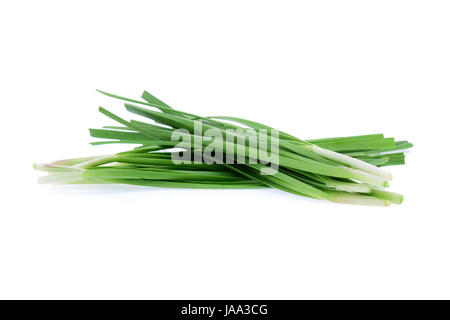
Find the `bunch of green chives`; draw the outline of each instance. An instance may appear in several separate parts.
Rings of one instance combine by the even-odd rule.
[[[47,164],[36,164],[34,168],[47,172],[47,176],[40,177],[39,182],[54,184],[96,184],[115,183],[157,187],[180,188],[235,188],[275,188],[301,196],[344,203],[385,206],[391,203],[400,204],[403,199],[402,195],[384,190],[392,178],[390,173],[380,167],[404,164],[404,150],[413,147],[408,141],[396,141],[378,134],[309,140],[301,140],[285,132],[277,131],[277,139],[279,150],[277,150],[278,169],[270,174],[260,174],[269,168],[269,164],[250,160],[259,152],[253,147],[239,141],[239,133],[234,133],[233,141],[220,141],[224,148],[231,145],[233,157],[239,157],[247,161],[218,163],[213,156],[203,158],[201,161],[174,163],[174,147],[181,148],[190,153],[206,151],[211,141],[202,138],[205,132],[212,129],[221,134],[226,134],[233,130],[253,129],[257,133],[256,138],[272,139],[267,133],[275,129],[260,123],[240,118],[220,116],[212,117],[203,117],[173,109],[146,91],[142,95],[143,101],[126,98],[100,91],[105,95],[125,101],[126,111],[151,119],[153,123],[132,120],[128,121],[101,107],[100,112],[119,123],[115,126],[106,126],[101,129],[90,129],[91,136],[104,140],[91,143],[95,145],[114,143],[135,144],[139,146],[131,150],[112,155],[61,160]],[[182,129],[188,142],[173,141],[174,131]],[[200,136],[196,131],[196,127],[200,122]]]

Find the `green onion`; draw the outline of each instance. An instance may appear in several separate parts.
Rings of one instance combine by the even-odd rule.
[[[404,153],[399,151],[411,148],[412,144],[406,141],[396,141],[392,138],[385,138],[383,134],[377,134],[308,140],[302,140],[286,132],[278,131],[278,170],[273,171],[272,167],[261,159],[261,151],[246,143],[244,129],[253,130],[256,141],[266,140],[269,147],[274,139],[268,132],[272,133],[275,129],[264,124],[240,118],[223,116],[203,117],[174,109],[146,91],[141,96],[144,101],[126,98],[101,91],[105,95],[125,101],[125,110],[153,121],[153,123],[123,119],[102,107],[98,110],[120,125],[107,125],[101,129],[90,129],[90,136],[104,140],[92,142],[93,145],[113,143],[136,144],[134,149],[111,155],[61,160],[48,164],[38,164],[34,167],[49,174],[40,178],[39,183],[62,184],[95,184],[114,183],[156,187],[221,189],[274,188],[306,197],[343,203],[383,206],[402,203],[402,195],[383,190],[392,178],[391,173],[380,167],[404,164]],[[200,151],[203,155],[201,161],[177,164],[173,161],[174,147],[180,148],[190,156]],[[233,150],[232,155],[226,154],[225,163],[215,163],[217,159],[210,152],[212,142],[228,151]],[[203,138],[209,131],[223,136],[227,135],[232,140],[219,140],[215,135],[209,139]],[[183,129],[183,141],[173,141],[172,136]],[[237,159],[245,159],[243,163],[236,162]],[[267,151],[274,152],[270,146]]]

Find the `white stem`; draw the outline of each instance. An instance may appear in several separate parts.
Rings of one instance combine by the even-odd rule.
[[[77,164],[72,167],[74,168],[84,168],[92,166],[96,166],[107,163],[111,162],[112,159],[114,159],[114,156],[109,155],[107,156],[103,156],[97,157],[93,159],[83,162]]]
[[[76,182],[81,180],[82,178],[82,172],[81,170],[77,172],[54,173],[53,173],[46,176],[42,176],[38,178],[38,183],[41,184],[52,184],[56,185],[61,184],[68,184]]]
[[[332,187],[336,187],[334,188],[339,191],[344,191],[354,193],[369,193],[372,191],[372,187],[370,185],[363,183],[357,183],[351,184],[353,183],[350,183],[346,184],[338,184],[334,186],[332,185],[326,184]]]
[[[63,165],[49,164],[39,163],[35,163],[34,165],[33,163],[33,168],[39,171],[41,171],[49,173],[54,173],[73,172],[78,172],[80,168],[76,168],[69,166]]]
[[[358,169],[348,168],[347,169],[351,174],[351,175],[355,177],[354,180],[357,180],[362,182],[367,183],[375,187],[385,188],[388,187],[388,180],[379,176],[374,175]]]
[[[360,205],[377,206],[389,206],[390,202],[386,200],[379,199],[375,197],[362,195],[354,194],[343,192],[336,191],[334,192],[329,192],[327,200],[328,200],[340,203]]]
[[[359,169],[366,172],[383,178],[387,180],[392,180],[392,175],[388,172],[373,165],[365,162],[361,160],[353,158],[349,156],[328,150],[320,147],[316,145],[309,146],[313,152],[328,159],[336,161],[336,162],[344,164],[356,169]]]

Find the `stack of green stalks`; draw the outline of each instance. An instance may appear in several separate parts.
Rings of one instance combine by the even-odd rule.
[[[272,137],[268,134],[276,130],[266,125],[245,119],[221,116],[203,117],[173,109],[146,91],[141,95],[142,101],[126,98],[100,91],[107,96],[125,101],[126,111],[152,120],[152,123],[133,120],[128,121],[101,107],[100,112],[118,123],[114,126],[106,126],[101,129],[90,129],[91,137],[104,139],[91,144],[96,145],[111,143],[136,144],[137,148],[112,155],[79,158],[56,161],[49,164],[35,164],[34,168],[49,173],[39,179],[39,183],[62,184],[127,184],[154,187],[177,188],[228,189],[273,188],[306,197],[343,203],[383,206],[402,203],[403,195],[384,190],[393,176],[382,167],[405,164],[403,151],[413,146],[408,141],[396,141],[392,138],[385,138],[383,134],[376,134],[308,140],[301,140],[285,132],[278,131],[278,168],[274,171],[271,164],[260,161],[249,161],[259,152],[242,140],[239,133],[234,133],[232,141],[221,141],[227,149],[231,146],[235,156],[247,161],[218,163],[213,156],[204,157],[202,161],[175,163],[173,159],[174,153],[180,154],[174,147],[190,153],[205,152],[211,143],[211,139],[205,139],[204,135],[209,129],[222,134],[237,129],[253,129],[259,139],[262,134],[270,144]],[[173,140],[174,130],[184,129],[182,142]],[[200,122],[200,136],[197,129]]]

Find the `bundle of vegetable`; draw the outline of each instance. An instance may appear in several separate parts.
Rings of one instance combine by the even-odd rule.
[[[380,166],[404,164],[404,150],[413,146],[407,141],[396,141],[378,134],[338,138],[330,138],[305,141],[257,122],[233,117],[203,117],[173,109],[146,91],[142,94],[143,102],[99,91],[105,95],[125,101],[127,111],[155,121],[150,123],[135,120],[127,121],[101,107],[99,111],[120,124],[120,126],[107,126],[101,129],[90,129],[91,136],[105,140],[91,143],[95,145],[113,143],[139,144],[135,149],[112,155],[62,160],[47,164],[37,164],[34,168],[50,173],[40,179],[40,183],[65,184],[84,184],[117,183],[158,187],[187,188],[275,188],[298,195],[344,203],[385,206],[391,203],[400,204],[403,199],[402,195],[383,190],[391,179],[391,175]],[[251,143],[249,137],[258,142],[266,141],[264,152]],[[276,167],[273,160],[269,154],[276,155]]]

